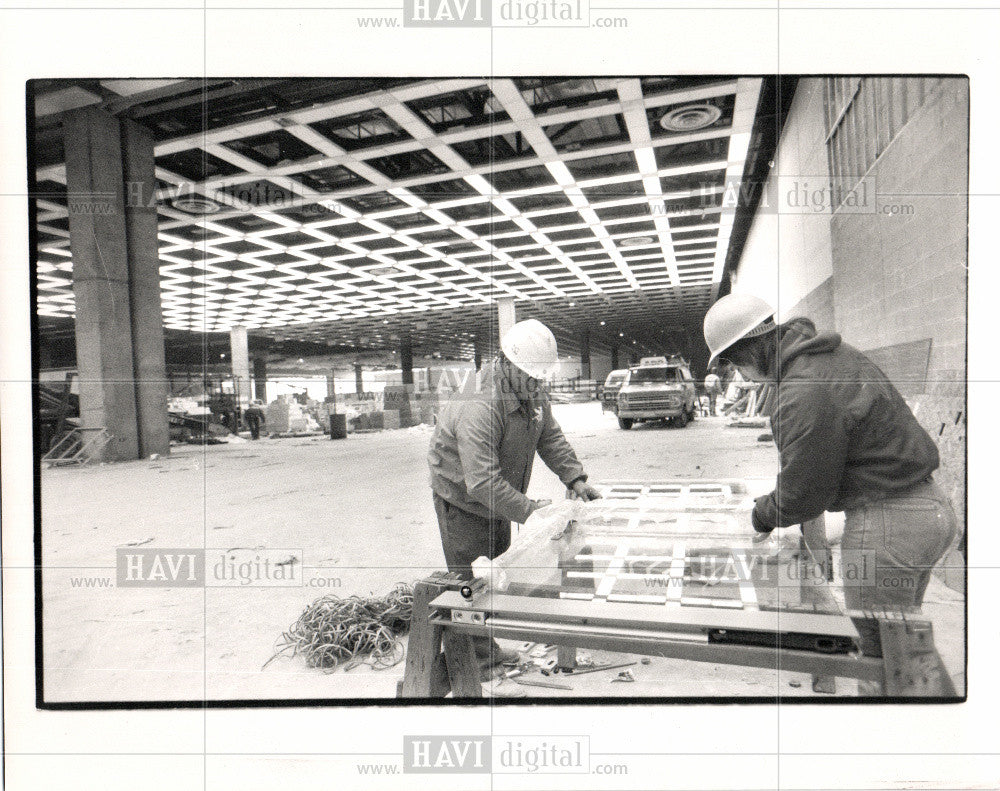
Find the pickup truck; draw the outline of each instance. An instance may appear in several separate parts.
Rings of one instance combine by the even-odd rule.
[[[694,418],[696,401],[695,385],[686,361],[682,357],[675,356],[670,358],[662,357],[643,358],[638,366],[630,368],[616,398],[616,413],[620,429],[628,430],[637,422],[657,420],[666,421],[671,425],[683,427]]]
[[[602,411],[606,411],[617,412],[617,395],[628,373],[626,369],[614,370],[609,373],[601,389],[600,396]]]

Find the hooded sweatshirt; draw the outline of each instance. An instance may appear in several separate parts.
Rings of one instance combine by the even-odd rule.
[[[756,500],[753,519],[758,529],[789,526],[816,518],[825,511],[843,511],[893,496],[927,479],[940,463],[937,448],[883,372],[862,353],[842,341],[839,333],[817,333],[811,322],[791,322],[784,331],[779,344],[775,391],[771,416],[772,433],[780,454],[781,467],[775,491]]]

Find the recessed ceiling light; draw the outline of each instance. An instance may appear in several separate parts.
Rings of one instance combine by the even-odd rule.
[[[374,275],[381,276],[389,275],[399,273],[401,270],[393,266],[384,266],[370,269],[369,272]]]
[[[620,240],[619,244],[623,247],[632,247],[653,244],[655,241],[651,236],[638,236]]]
[[[171,202],[174,208],[189,214],[198,214],[198,215],[215,213],[220,210],[221,206],[216,202],[207,198],[197,197],[176,198]]]
[[[659,119],[659,124],[664,130],[674,132],[688,132],[705,128],[716,122],[721,116],[721,109],[709,103],[687,105],[670,110]]]

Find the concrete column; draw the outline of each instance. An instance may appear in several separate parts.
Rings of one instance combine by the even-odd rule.
[[[230,331],[231,361],[234,385],[239,394],[239,406],[244,407],[248,404],[250,396],[250,371],[248,345],[247,328],[243,326],[235,326]]]
[[[611,350],[611,365],[613,371],[619,369],[619,350],[617,346],[613,346]]]
[[[331,373],[326,374],[326,378],[327,398],[335,401],[336,391],[335,373],[331,370]]]
[[[262,357],[255,357],[253,361],[254,393],[254,398],[259,400],[266,404],[268,403],[266,388],[267,372],[266,359]]]
[[[361,396],[364,392],[363,371],[363,367],[361,361],[355,361],[354,366],[355,385],[356,393]]]
[[[64,141],[68,190],[71,200],[69,225],[73,270],[73,290],[76,310],[75,331],[81,418],[84,427],[105,427],[112,437],[100,456],[104,461],[138,459],[139,448],[126,223],[123,194],[123,178],[120,125],[116,119],[89,106],[68,112],[64,115]],[[73,211],[73,203],[82,205]]]
[[[590,342],[590,334],[589,330],[584,330],[581,335],[581,379],[587,380],[591,379],[591,365]]]
[[[483,352],[482,345],[482,337],[477,332],[474,336],[473,344],[474,346],[474,367],[477,372],[482,369],[482,356]]]
[[[503,297],[497,299],[498,323],[498,339],[503,337],[508,329],[516,323],[516,314],[514,301],[514,297]]]
[[[411,336],[407,333],[401,334],[400,347],[400,358],[402,373],[402,385],[413,385],[414,381],[413,374],[413,364],[412,343]]]
[[[169,424],[167,410],[169,387],[166,374],[159,271],[157,214],[155,200],[154,139],[146,130],[131,120],[121,120],[121,135],[123,175],[126,189],[125,214],[131,306],[131,316],[139,453],[143,459],[154,453],[163,455],[169,453]]]

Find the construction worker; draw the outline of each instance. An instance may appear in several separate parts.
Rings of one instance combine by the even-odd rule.
[[[773,308],[763,300],[746,294],[730,294],[712,305],[704,320],[704,333],[713,361],[729,361],[747,380],[770,383],[774,388],[770,418],[774,440],[780,452],[780,470],[775,491],[757,499],[751,516],[754,529],[761,535],[780,527],[806,523],[828,511],[846,512],[841,566],[847,608],[920,606],[935,563],[944,555],[956,534],[956,520],[950,501],[931,476],[939,464],[938,450],[894,386],[872,361],[831,332],[819,332],[807,318],[776,325]]]
[[[260,436],[260,429],[262,425],[266,423],[266,419],[265,414],[262,408],[263,402],[259,400],[253,400],[244,412],[244,418],[251,433],[251,440],[258,440]]]
[[[587,475],[552,414],[551,405],[541,383],[552,373],[557,361],[556,339],[546,326],[533,319],[514,324],[501,339],[501,351],[473,393],[458,393],[443,407],[431,440],[429,453],[430,479],[447,569],[471,579],[471,563],[479,557],[495,558],[509,549],[512,522],[523,523],[536,510],[550,501],[528,499],[526,493],[536,452],[574,495],[585,501],[602,496],[587,480]],[[495,641],[479,636],[473,642],[483,673],[488,676],[494,664],[517,660],[517,653],[502,651]]]
[[[704,386],[709,404],[709,416],[716,416],[717,400],[722,391],[721,380],[716,371],[714,365],[709,371],[704,380]]]

